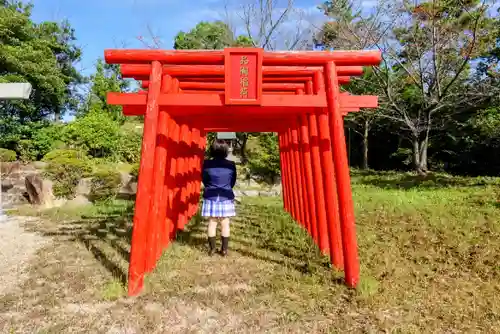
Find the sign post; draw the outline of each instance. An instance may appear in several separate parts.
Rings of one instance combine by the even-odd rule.
[[[31,83],[0,83],[0,101],[21,99],[26,100],[24,99],[29,99],[32,89]],[[3,211],[2,200],[2,182],[1,167],[2,161],[0,161],[0,222],[4,222],[6,217]]]

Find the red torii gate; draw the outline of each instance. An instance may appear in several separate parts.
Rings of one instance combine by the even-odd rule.
[[[345,283],[354,288],[359,280],[359,268],[351,188],[344,133],[343,117],[349,112],[378,107],[377,96],[353,96],[339,91],[339,86],[349,82],[349,77],[363,74],[363,66],[379,65],[381,58],[380,52],[370,51],[296,52],[266,52],[257,48],[230,48],[221,51],[105,50],[105,61],[111,64],[121,64],[122,76],[141,80],[144,90],[137,93],[108,93],[108,104],[122,105],[124,114],[130,116],[144,115],[144,131],[133,227],[128,287],[128,295],[136,295],[142,290],[144,274],[153,270],[162,252],[175,236],[177,230],[182,229],[197,212],[201,185],[201,170],[206,144],[206,133],[212,131],[259,132],[278,132],[279,139],[284,207],[307,231],[324,254],[329,254],[332,263],[336,268],[345,270]]]

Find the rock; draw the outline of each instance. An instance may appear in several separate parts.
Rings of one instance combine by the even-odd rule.
[[[120,198],[131,198],[136,195],[137,189],[137,183],[133,178],[133,177],[129,175],[131,177],[129,178],[122,178],[122,184],[118,192]]]
[[[56,198],[54,201],[54,207],[60,207],[66,204],[67,202],[68,201],[64,198]]]
[[[76,197],[66,202],[66,205],[70,207],[74,207],[85,206],[91,204],[91,203],[87,197],[83,195],[76,195]]]
[[[245,180],[245,186],[249,188],[260,187],[259,183],[252,178],[248,178],[250,179]]]
[[[241,193],[242,196],[256,197],[259,196],[259,191],[257,190],[242,190]]]
[[[28,194],[30,203],[40,206],[44,208],[50,208],[54,207],[54,197],[52,189],[52,182],[49,180],[43,179],[37,174],[32,174],[25,177],[25,184]]]
[[[14,191],[10,191],[2,194],[2,201],[1,205],[5,208],[11,208],[16,206],[16,205],[29,203],[26,197],[24,196],[22,191],[16,191],[18,190]]]
[[[137,184],[139,183],[135,182],[130,182],[129,185],[128,185],[131,190],[133,194],[136,194],[137,190]]]
[[[270,197],[275,196],[273,192],[269,191],[261,191],[260,193],[259,191],[259,196],[266,197]]]
[[[127,199],[133,199],[136,194],[137,190],[137,179],[130,174],[128,173],[121,172],[120,174],[121,182],[120,188],[118,192],[118,198]]]
[[[124,172],[120,172],[121,185],[127,185],[131,182],[132,178],[132,175],[128,173]]]
[[[0,191],[3,192],[7,192],[14,187],[14,183],[9,179],[1,179],[0,186]]]
[[[21,169],[22,166],[20,161],[17,161],[13,162],[5,164],[6,166],[6,170],[2,172],[9,176],[13,174],[20,173]]]
[[[41,161],[37,161],[33,162],[34,169],[35,168],[40,170],[41,168],[42,170],[46,168],[48,165],[48,163]]]
[[[282,187],[281,183],[277,184],[276,184],[271,187],[271,190],[274,191],[281,193],[282,189]]]
[[[1,164],[2,174],[2,180],[9,180],[15,185],[20,185],[24,186],[26,176],[31,174],[36,173],[36,169],[30,164],[23,164],[18,161],[6,164]]]
[[[119,192],[120,194],[133,195],[136,193],[137,189],[137,182],[134,181],[132,175],[128,173],[120,172],[121,185],[120,188]]]
[[[80,180],[75,190],[75,194],[77,197],[80,196],[88,197],[90,193],[91,189],[91,183],[92,179],[90,178],[84,178]]]

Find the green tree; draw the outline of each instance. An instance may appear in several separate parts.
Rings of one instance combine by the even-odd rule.
[[[188,32],[180,32],[176,35],[174,43],[174,49],[192,49],[217,50],[232,46],[252,46],[252,39],[244,35],[235,37],[229,26],[222,21],[208,22],[203,21],[199,23],[192,29]]]
[[[99,110],[89,113],[82,117],[78,118],[66,126],[64,131],[65,141],[71,148],[77,148],[84,151],[87,154],[95,158],[117,157],[118,149],[120,141],[121,133],[119,124],[110,115]]]
[[[75,40],[74,33],[68,22],[58,23],[50,22],[34,23],[31,19],[32,4],[25,5],[20,1],[9,1],[3,0],[0,4],[0,82],[30,82],[34,88],[29,100],[1,102],[0,107],[0,132],[3,136],[0,140],[0,146],[18,150],[17,143],[21,140],[30,140],[32,133],[31,126],[39,126],[46,120],[51,118],[58,120],[70,108],[74,106],[77,98],[74,89],[77,84],[83,80],[72,64],[80,59],[81,53],[79,48],[74,44]]]
[[[251,150],[250,154],[249,165],[250,169],[253,174],[261,176],[266,183],[274,184],[280,174],[280,161],[278,139],[276,133],[262,133],[256,137],[258,146],[255,150]]]
[[[241,47],[250,47],[254,44],[251,38],[245,35],[241,35],[235,38],[233,33],[228,25],[220,20],[215,22],[199,22],[194,28],[188,32],[179,32],[176,36],[174,44],[174,49],[209,49],[211,50],[234,46]],[[237,145],[240,152],[242,163],[245,163],[247,159],[246,146],[249,134],[244,132],[237,133]]]
[[[346,125],[355,132],[362,137],[362,156],[361,169],[369,169],[369,137],[372,126],[376,121],[380,119],[379,114],[379,110],[375,109],[363,109],[358,112],[350,113],[345,117]],[[355,95],[370,95],[377,94],[377,87],[373,82],[374,74],[372,68],[367,68],[364,74],[359,78],[355,78],[347,85],[343,88],[351,93]]]
[[[105,64],[102,59],[98,59],[96,64],[95,73],[90,76],[90,90],[84,103],[79,109],[76,116],[83,116],[90,112],[101,112],[108,113],[114,119],[122,123],[125,119],[122,113],[122,106],[107,105],[106,98],[108,92],[126,91],[130,89],[130,82],[121,77],[119,66],[113,65]]]
[[[383,53],[383,66],[374,69],[373,83],[381,93],[383,116],[399,126],[399,135],[404,136],[411,144],[413,165],[416,171],[424,174],[428,169],[428,150],[430,143],[431,134],[445,130],[449,125],[453,115],[475,105],[480,105],[488,94],[478,86],[472,85],[471,64],[491,42],[491,36],[487,33],[492,21],[487,15],[487,6],[477,1],[453,2],[430,0],[414,5],[405,2],[401,3],[379,1],[377,9],[367,16],[353,9],[352,2],[345,1],[343,6],[337,6],[328,1],[324,8],[326,14],[332,17],[332,22],[326,24],[337,29],[337,33],[328,34],[328,29],[324,29],[322,36],[326,45],[335,47],[348,45],[350,49],[379,48]],[[353,15],[345,15],[346,10]]]

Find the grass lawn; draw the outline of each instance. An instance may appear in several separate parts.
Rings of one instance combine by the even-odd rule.
[[[239,215],[233,226],[229,258],[209,257],[205,254],[205,224],[196,218],[165,253],[153,274],[147,276],[145,292],[137,298],[124,298],[124,288],[129,252],[130,221],[134,203],[121,201],[81,210],[58,209],[42,213],[43,222],[25,227],[53,238],[52,244],[41,251],[31,267],[28,280],[17,290],[0,298],[0,332],[54,333],[69,332],[110,333],[337,333],[356,332],[427,333],[500,332],[500,178],[463,178],[435,175],[423,178],[406,174],[353,172],[353,186],[361,267],[361,282],[358,290],[349,290],[342,283],[342,275],[328,268],[327,259],[319,255],[306,233],[283,212],[281,198],[246,198],[238,208]]]

